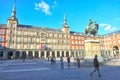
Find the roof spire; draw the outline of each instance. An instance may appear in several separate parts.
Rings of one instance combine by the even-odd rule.
[[[16,0],[14,0],[14,5],[13,6],[11,18],[14,19],[16,18]]]
[[[64,25],[67,25],[66,15],[64,11]]]
[[[64,11],[64,18],[63,27],[68,27],[67,22],[66,15]]]

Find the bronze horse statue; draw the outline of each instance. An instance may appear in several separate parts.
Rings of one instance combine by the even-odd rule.
[[[87,27],[85,27],[85,35],[89,35],[87,34],[96,36],[98,32],[99,25],[95,23],[97,22],[95,21],[93,25],[93,22],[90,18],[89,23]]]

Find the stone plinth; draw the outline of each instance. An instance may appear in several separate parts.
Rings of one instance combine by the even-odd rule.
[[[101,56],[99,55],[101,55],[100,48],[100,44],[99,40],[85,40],[85,53],[86,51],[85,55],[85,59],[93,59],[95,55]]]

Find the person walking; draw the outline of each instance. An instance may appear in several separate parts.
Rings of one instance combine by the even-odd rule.
[[[61,56],[60,60],[61,66],[61,70],[65,69],[64,68],[63,58]]]
[[[79,69],[80,67],[80,59],[81,58],[77,57],[77,65]]]
[[[99,68],[99,63],[97,57],[99,56],[95,55],[94,62],[93,60],[94,68],[93,72],[91,72],[90,76],[92,76],[94,72],[98,71],[96,72],[98,72],[98,76],[101,77],[101,76]]]
[[[68,57],[67,60],[68,63],[68,67],[70,67],[70,57]]]
[[[54,64],[53,57],[51,57],[51,65],[53,65]]]

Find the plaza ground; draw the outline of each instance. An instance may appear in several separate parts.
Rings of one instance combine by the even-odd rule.
[[[87,67],[89,66],[82,66],[82,63],[80,68],[77,68],[76,64],[73,62],[71,63],[71,67],[69,68],[68,69],[67,64],[68,63],[64,62],[64,67],[65,67],[62,71],[61,69],[59,60],[57,61],[55,65],[51,65],[50,62],[50,61],[43,59],[28,59],[24,62],[20,59],[16,60],[4,60],[0,61],[0,80],[120,80],[120,75],[119,77],[120,73],[119,74],[120,70],[120,61],[119,59],[115,59],[111,61],[108,62],[106,67],[105,65],[100,67],[100,69],[102,77],[98,77],[97,73],[94,74],[93,77],[90,77],[90,73],[92,72],[94,68],[91,66]]]

